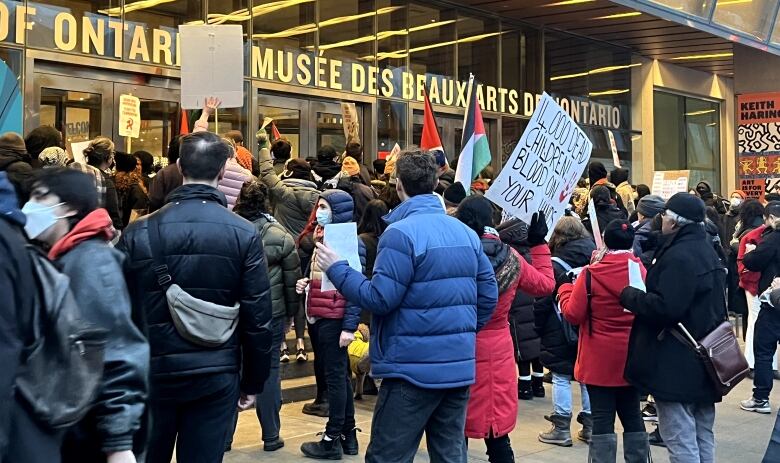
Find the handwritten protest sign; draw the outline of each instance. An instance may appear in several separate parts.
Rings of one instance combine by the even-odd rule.
[[[486,197],[512,215],[528,223],[536,211],[544,211],[550,231],[565,211],[572,193],[590,158],[593,145],[584,132],[576,123],[546,92],[542,97],[526,129],[508,160],[488,191]]]
[[[681,192],[687,192],[690,174],[690,170],[676,170],[672,171],[655,171],[651,190],[653,194],[660,196],[664,199],[668,199],[675,194]]]

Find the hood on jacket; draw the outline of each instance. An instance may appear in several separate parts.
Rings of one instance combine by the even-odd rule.
[[[593,253],[596,249],[595,242],[590,238],[582,238],[565,243],[552,254],[553,257],[557,257],[565,261],[573,268],[577,268],[586,265],[590,262]]]
[[[31,163],[31,159],[26,149],[23,139],[15,133],[9,132],[0,136],[0,170],[5,170],[10,164],[21,161],[29,164]]]
[[[54,260],[67,253],[77,245],[82,242],[94,238],[98,238],[109,242],[115,235],[115,231],[110,217],[107,211],[101,207],[91,212],[78,222],[72,230],[55,243],[49,252],[49,258]]]
[[[501,224],[497,228],[501,241],[510,245],[527,244],[526,242],[528,237],[528,224],[516,218],[513,218]]]
[[[711,186],[708,182],[704,181],[700,181],[696,186],[695,189],[700,196],[702,197],[706,194],[712,194],[712,190]]]
[[[215,188],[204,184],[186,184],[177,188],[170,193],[166,199],[166,203],[186,200],[199,199],[206,201],[210,201],[219,203],[227,208],[227,200],[224,194]]]
[[[317,189],[317,185],[313,181],[289,177],[291,178],[286,178],[282,180],[282,183],[292,188],[301,187]]]
[[[341,173],[342,165],[331,159],[327,160],[319,160],[312,168],[313,172],[324,181],[331,179]]]
[[[623,182],[627,182],[629,177],[629,173],[628,169],[620,168],[616,168],[611,172],[610,179],[611,183],[620,186]]]
[[[593,188],[599,180],[606,179],[607,177],[607,170],[602,163],[597,161],[594,161],[589,164],[588,169],[588,176],[591,188]]]
[[[445,214],[445,210],[439,197],[434,194],[422,194],[410,198],[404,201],[389,213],[382,218],[389,224],[400,221],[409,216],[419,214]]]
[[[324,199],[331,206],[332,214],[332,224],[351,222],[353,220],[354,202],[351,196],[347,193],[341,190],[333,189],[323,191],[320,195],[320,198]]]
[[[18,200],[15,188],[10,181],[6,172],[0,172],[0,214],[8,220],[20,226],[24,226],[26,223],[26,217],[21,211],[18,206]]]

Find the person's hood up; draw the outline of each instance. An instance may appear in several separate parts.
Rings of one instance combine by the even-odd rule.
[[[445,214],[445,210],[439,197],[434,194],[422,194],[410,198],[403,202],[382,218],[386,223],[391,224],[399,221],[409,216],[419,214]]]
[[[166,199],[166,203],[196,199],[200,199],[206,201],[210,201],[219,203],[227,208],[227,201],[225,195],[215,188],[204,184],[186,184],[177,188],[170,193]]]
[[[20,226],[24,226],[26,223],[26,217],[21,211],[18,206],[18,200],[15,188],[8,178],[7,173],[5,172],[0,172],[0,214],[6,219]]]
[[[513,218],[501,224],[496,228],[499,233],[499,236],[502,242],[512,245],[525,245],[528,237],[528,224],[516,218]]]
[[[588,169],[588,176],[591,188],[593,188],[597,183],[600,180],[607,178],[607,170],[601,162],[594,161],[589,164]]]
[[[318,176],[324,181],[331,179],[335,177],[340,173],[342,169],[341,164],[331,159],[326,160],[319,160],[312,168],[313,172]]]
[[[354,202],[351,196],[347,193],[341,190],[333,189],[329,189],[322,192],[319,196],[323,199],[330,205],[332,212],[332,224],[345,223],[353,221],[354,206]]]
[[[31,163],[31,159],[21,138],[14,137],[2,136],[0,139],[0,170],[4,170],[11,164],[20,161],[28,163]]]
[[[611,172],[610,181],[615,185],[620,185],[624,182],[628,181],[629,173],[628,169],[620,168],[616,168]]]
[[[582,238],[565,243],[553,252],[553,257],[557,257],[565,261],[573,268],[580,267],[586,265],[590,262],[593,253],[596,249],[595,242],[590,238]]]
[[[71,231],[54,244],[50,250],[48,255],[51,260],[55,260],[68,252],[80,243],[87,240],[95,238],[101,239],[107,242],[114,238],[116,232],[112,224],[112,221],[107,211],[102,207],[91,212],[80,221],[76,225]]]
[[[317,185],[313,181],[301,179],[293,178],[287,178],[282,180],[283,184],[292,188],[303,187],[317,189]]]
[[[695,189],[701,198],[704,199],[712,198],[714,194],[713,195],[712,189],[709,183],[705,181],[702,181],[697,184]]]

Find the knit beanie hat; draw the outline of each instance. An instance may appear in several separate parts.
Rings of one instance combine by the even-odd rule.
[[[636,208],[637,212],[648,218],[652,218],[663,211],[665,207],[665,201],[659,195],[646,195],[640,199]]]
[[[355,158],[348,156],[343,159],[342,165],[342,171],[347,173],[348,176],[355,176],[360,174],[360,167],[358,163]]]
[[[595,161],[589,164],[588,169],[588,176],[590,183],[591,188],[593,188],[596,182],[607,177],[607,171],[604,165],[601,162]]]
[[[443,195],[444,200],[446,206],[451,207],[455,207],[459,205],[466,197],[466,191],[461,182],[455,182],[444,190]]]
[[[705,213],[705,204],[699,197],[686,193],[683,192],[674,194],[667,202],[665,208],[684,218],[699,223],[704,222],[706,216]]]
[[[632,249],[634,240],[635,231],[628,221],[616,219],[609,222],[605,228],[604,235],[604,242],[609,250],[623,250]]]
[[[292,158],[294,159],[289,159],[285,165],[285,168],[281,175],[282,179],[292,178],[306,180],[310,180],[311,176],[311,168],[308,162],[299,158]]]
[[[742,190],[735,190],[731,192],[729,197],[730,197],[736,194],[736,195],[740,196],[742,200],[748,199],[747,198],[747,194]]]

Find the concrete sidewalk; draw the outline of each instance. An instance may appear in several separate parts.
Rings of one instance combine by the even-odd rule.
[[[718,462],[759,463],[763,457],[775,420],[776,405],[780,405],[780,393],[776,387],[771,398],[773,414],[762,415],[740,411],[738,403],[751,395],[752,381],[746,380],[717,406],[716,433]],[[282,435],[287,445],[277,452],[264,452],[260,440],[260,428],[254,412],[244,412],[240,416],[232,451],[227,454],[224,461],[230,463],[245,463],[263,461],[286,462],[303,461],[300,446],[302,442],[318,439],[315,434],[324,430],[326,419],[301,414],[302,403],[293,403],[282,406]],[[550,426],[542,417],[551,411],[551,385],[546,385],[547,398],[520,402],[517,427],[510,436],[517,461],[547,463],[566,463],[587,461],[587,445],[577,441],[572,448],[562,448],[539,443],[536,435]],[[356,421],[363,432],[359,434],[361,456],[345,457],[345,461],[362,461],[370,436],[371,418],[375,397],[371,396],[356,402]],[[484,443],[472,439],[469,443],[469,461],[481,462],[487,460]],[[666,449],[653,447],[654,462],[669,462]],[[423,440],[416,461],[425,462],[429,461]],[[573,387],[576,396],[575,405],[579,399],[579,387]],[[618,461],[623,461],[619,453]]]

